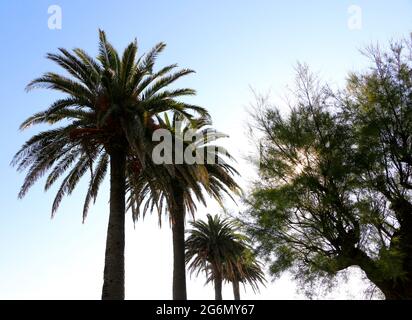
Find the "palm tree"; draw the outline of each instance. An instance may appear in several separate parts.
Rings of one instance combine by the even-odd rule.
[[[205,161],[199,161],[192,164],[187,163],[185,158],[182,164],[162,165],[155,168],[157,177],[143,170],[137,179],[130,184],[136,189],[131,195],[130,204],[133,209],[135,220],[141,214],[145,215],[148,211],[152,211],[156,207],[159,214],[159,223],[161,214],[165,211],[169,211],[169,217],[172,225],[174,262],[173,267],[173,300],[183,300],[187,298],[186,286],[185,241],[185,217],[187,212],[194,216],[196,209],[196,201],[206,204],[204,193],[209,195],[221,204],[225,194],[231,197],[231,193],[240,194],[240,189],[232,177],[238,172],[223,159],[232,157],[223,147],[216,148],[212,143],[218,139],[227,136],[210,128],[210,119],[205,117],[188,120],[178,113],[174,113],[170,121],[167,114],[162,118],[158,117],[159,127],[166,129],[174,134],[175,139],[179,140],[187,148],[189,143],[183,139],[189,131],[198,137],[196,143],[190,145],[194,154],[203,155]],[[173,159],[175,159],[176,148],[173,148]]]
[[[248,246],[243,235],[236,232],[236,228],[233,221],[222,218],[218,215],[212,217],[209,213],[207,216],[207,222],[199,220],[191,223],[192,229],[186,243],[186,261],[189,265],[190,272],[198,272],[205,271],[208,277],[208,281],[213,280],[214,284],[216,300],[222,300],[222,283],[225,277],[231,276],[239,269],[238,266],[240,259],[244,251]]]
[[[229,268],[228,272],[224,272],[224,278],[232,283],[233,291],[235,300],[240,300],[240,289],[239,284],[241,283],[244,285],[249,284],[252,288],[254,292],[259,291],[259,283],[264,285],[265,279],[264,273],[260,264],[253,253],[249,248],[245,248],[237,264],[233,268]]]
[[[105,257],[104,279],[102,299],[124,299],[124,259],[126,182],[131,171],[126,168],[131,163],[137,168],[144,168],[150,161],[150,139],[155,117],[159,113],[171,110],[189,117],[189,110],[205,115],[206,111],[202,108],[177,101],[177,97],[191,95],[195,93],[191,88],[169,90],[165,88],[178,79],[194,71],[187,69],[175,71],[176,65],[170,65],[153,72],[156,57],[165,47],[165,43],[159,43],[145,55],[137,59],[137,41],[131,42],[124,51],[121,58],[111,44],[107,41],[105,33],[99,29],[99,53],[96,60],[81,49],[75,49],[71,52],[65,49],[59,49],[59,54],[48,54],[47,57],[63,68],[68,76],[49,72],[31,82],[28,86],[29,90],[37,87],[55,90],[67,96],[56,101],[46,110],[35,114],[22,123],[21,129],[25,129],[33,125],[43,123],[52,125],[63,121],[61,126],[37,134],[27,141],[16,154],[12,162],[19,171],[28,170],[26,177],[19,193],[20,198],[24,197],[31,186],[49,170],[45,188],[49,189],[59,178],[65,175],[55,197],[52,208],[52,217],[55,214],[63,197],[72,193],[79,181],[86,173],[90,171],[90,181],[84,204],[83,219],[86,218],[90,202],[95,200],[110,163],[110,208]]]

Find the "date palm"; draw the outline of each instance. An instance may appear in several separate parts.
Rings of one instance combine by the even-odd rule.
[[[223,218],[218,215],[212,216],[208,213],[206,221],[199,220],[191,223],[192,228],[186,241],[186,259],[190,271],[199,274],[202,270],[207,274],[208,281],[213,280],[214,284],[216,300],[222,300],[222,283],[225,277],[232,275],[239,269],[240,258],[245,250],[248,246],[245,237],[236,231],[236,227],[233,221]]]
[[[130,162],[137,168],[144,168],[150,161],[149,153],[151,132],[154,128],[154,119],[157,114],[171,110],[189,117],[191,111],[207,114],[204,109],[181,102],[175,98],[194,94],[193,89],[181,89],[167,90],[166,87],[178,79],[194,71],[186,69],[175,71],[176,65],[170,65],[153,72],[156,57],[165,47],[165,43],[160,43],[138,60],[136,56],[138,50],[136,41],[130,43],[124,51],[122,58],[107,40],[104,32],[99,30],[99,53],[96,60],[81,49],[75,49],[71,52],[65,49],[59,49],[59,54],[48,54],[47,57],[63,68],[67,75],[49,72],[31,82],[27,88],[46,88],[65,94],[65,97],[57,100],[46,110],[35,114],[22,123],[21,130],[36,124],[60,124],[60,126],[38,133],[26,142],[14,157],[12,164],[17,166],[18,171],[27,170],[27,174],[19,194],[20,198],[24,197],[31,186],[48,172],[45,189],[49,189],[61,177],[62,181],[52,205],[52,216],[55,214],[64,196],[72,193],[79,181],[86,173],[90,171],[90,181],[84,204],[83,219],[86,217],[90,202],[96,200],[99,188],[110,165],[110,210],[106,246],[103,290],[101,299],[124,299],[124,259],[126,182],[131,171],[126,169]]]
[[[168,210],[172,228],[173,240],[173,255],[174,259],[173,274],[173,299],[182,300],[187,299],[186,284],[185,251],[185,217],[187,212],[194,216],[196,209],[196,201],[206,205],[205,193],[210,196],[221,204],[226,193],[230,198],[232,193],[238,194],[240,190],[233,177],[237,172],[225,159],[231,159],[230,155],[224,148],[213,145],[216,140],[227,136],[210,128],[210,119],[204,117],[188,120],[178,113],[174,113],[170,121],[167,115],[158,118],[159,127],[166,129],[173,134],[175,141],[179,140],[185,149],[189,148],[192,153],[199,156],[198,160],[190,164],[185,157],[180,165],[176,163],[159,165],[155,168],[148,171],[143,170],[138,180],[131,183],[136,189],[131,195],[130,203],[132,204],[135,219],[157,207],[159,215]],[[185,140],[188,134],[198,137],[194,143]],[[180,149],[172,148],[172,159],[176,159],[176,154]],[[151,174],[152,171],[156,171],[156,175]]]

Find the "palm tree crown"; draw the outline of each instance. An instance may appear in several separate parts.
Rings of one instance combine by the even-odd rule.
[[[233,177],[237,172],[226,160],[232,158],[226,150],[213,144],[218,139],[227,136],[212,129],[210,119],[206,117],[188,119],[181,114],[174,112],[171,118],[166,114],[162,117],[156,118],[160,128],[164,128],[173,133],[175,139],[180,141],[184,147],[190,147],[193,153],[199,155],[203,161],[188,164],[185,159],[181,164],[170,164],[158,165],[146,170],[142,170],[138,176],[130,174],[129,185],[136,191],[130,194],[129,204],[132,208],[134,220],[157,207],[160,223],[162,212],[168,211],[173,233],[174,263],[173,299],[186,299],[185,260],[185,247],[184,242],[185,228],[184,223],[187,210],[193,217],[196,210],[196,201],[206,205],[205,192],[222,204],[224,195],[232,197],[232,193],[239,194],[240,190]],[[196,143],[185,141],[184,137],[189,131],[197,136]],[[172,159],[175,159],[177,148],[172,148]]]
[[[157,117],[158,127],[166,129],[172,133],[175,139],[183,139],[187,131],[192,130],[199,137],[195,144],[191,144],[193,153],[202,154],[205,162],[189,164],[184,161],[182,164],[174,164],[153,165],[147,170],[142,170],[139,175],[130,174],[129,187],[139,191],[130,193],[129,205],[132,209],[134,220],[156,208],[159,215],[159,224],[161,215],[168,212],[175,201],[173,191],[177,185],[182,189],[185,207],[193,217],[197,209],[196,202],[206,205],[206,199],[204,195],[206,193],[222,205],[225,195],[233,199],[232,194],[240,195],[241,191],[233,176],[238,174],[235,168],[224,159],[234,160],[228,151],[212,144],[219,139],[228,136],[211,128],[211,120],[207,117],[193,118],[189,119],[182,114],[174,112],[171,118],[165,113],[163,117]],[[181,141],[185,148],[190,144],[186,141]],[[173,149],[173,160],[177,150]],[[207,163],[206,158],[214,160]],[[172,222],[174,216],[168,215]],[[156,171],[155,176],[152,171]]]
[[[193,272],[205,271],[209,279],[213,279],[215,286],[215,299],[221,300],[222,281],[225,276],[232,275],[237,272],[240,259],[245,249],[249,247],[244,236],[236,232],[235,222],[222,218],[218,215],[212,216],[208,213],[206,222],[199,220],[191,223],[192,229],[189,236],[186,241],[186,260],[189,264],[189,269]]]
[[[125,50],[121,59],[113,47],[108,43],[104,31],[99,31],[100,41],[97,61],[81,49],[74,49],[72,53],[60,47],[60,54],[48,54],[47,57],[61,66],[71,77],[49,72],[31,82],[28,86],[28,90],[38,87],[51,89],[64,93],[67,97],[57,100],[46,110],[35,114],[22,123],[20,129],[25,129],[33,125],[42,123],[53,124],[64,121],[64,126],[42,132],[29,139],[15,156],[12,162],[20,171],[29,169],[19,194],[20,198],[24,197],[30,187],[50,169],[45,186],[46,191],[67,171],[53,203],[52,214],[56,212],[63,196],[71,193],[83,175],[87,172],[92,173],[84,206],[83,216],[86,217],[90,201],[96,198],[99,187],[106,173],[110,151],[118,147],[127,146],[127,152],[129,157],[144,163],[146,159],[145,145],[149,143],[147,131],[153,124],[153,118],[156,114],[170,110],[191,117],[187,110],[193,110],[207,116],[205,109],[175,100],[176,97],[195,94],[193,89],[163,90],[170,84],[181,77],[194,72],[188,69],[171,72],[178,66],[169,65],[153,73],[153,67],[157,56],[165,47],[165,43],[159,43],[147,54],[136,60],[137,42],[132,42]]]
[[[240,296],[239,283],[242,283],[245,287],[248,283],[252,288],[254,292],[259,291],[259,284],[264,285],[265,281],[265,276],[261,265],[253,252],[250,248],[245,248],[242,254],[234,266],[230,268],[227,268],[225,263],[223,274],[224,279],[232,283],[233,287],[234,296],[235,300],[240,300]],[[213,277],[209,277],[208,282],[213,281]],[[227,264],[231,264],[230,260]]]

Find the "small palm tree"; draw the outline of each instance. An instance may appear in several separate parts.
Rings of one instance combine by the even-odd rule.
[[[151,135],[154,125],[154,118],[160,113],[171,110],[189,117],[189,110],[205,115],[206,111],[202,108],[180,102],[175,98],[195,94],[193,89],[179,89],[169,90],[165,89],[176,80],[194,71],[185,69],[174,72],[176,65],[169,65],[154,73],[153,69],[156,58],[165,47],[165,43],[159,43],[145,55],[137,59],[137,41],[130,43],[121,57],[107,40],[104,31],[99,31],[99,53],[96,60],[81,49],[74,49],[72,53],[65,49],[59,49],[60,54],[48,54],[47,57],[63,68],[68,76],[49,72],[31,82],[27,89],[40,87],[57,91],[67,96],[56,101],[46,110],[35,114],[22,123],[21,130],[36,124],[63,124],[59,127],[42,132],[29,139],[16,154],[12,162],[21,171],[27,169],[27,174],[19,194],[20,198],[24,197],[31,186],[49,170],[45,188],[49,189],[60,177],[64,176],[52,206],[52,216],[55,214],[63,197],[72,193],[79,181],[86,173],[90,171],[90,181],[84,204],[83,219],[86,217],[90,202],[95,200],[110,163],[110,209],[105,258],[104,279],[102,299],[124,299],[124,259],[126,182],[131,171],[126,169],[132,165],[139,170],[150,163]]]
[[[197,271],[197,273],[204,271],[208,275],[208,280],[212,279],[214,283],[215,295],[215,300],[222,300],[222,282],[229,274],[232,279],[235,272],[239,269],[238,265],[241,257],[244,251],[248,246],[244,236],[236,232],[236,228],[233,221],[222,218],[218,215],[212,216],[208,213],[206,221],[200,221],[191,222],[192,228],[189,233],[190,234],[186,241],[186,261],[189,265],[189,269],[193,272]]]
[[[264,285],[265,279],[264,273],[260,264],[253,253],[249,248],[245,248],[245,249],[235,266],[224,272],[224,278],[232,283],[234,296],[234,300],[240,300],[240,289],[239,284],[241,283],[244,285],[249,284],[252,288],[254,292],[259,291],[259,283]]]
[[[190,145],[194,154],[203,155],[205,161],[188,164],[184,158],[182,164],[159,165],[150,170],[148,175],[144,169],[136,180],[130,182],[136,191],[131,193],[130,204],[133,209],[135,220],[141,214],[145,215],[147,211],[151,211],[156,207],[159,214],[159,223],[160,216],[164,211],[168,211],[172,227],[174,264],[173,269],[173,300],[183,300],[187,298],[186,286],[185,249],[185,217],[187,212],[194,216],[196,209],[196,201],[206,204],[204,193],[208,194],[222,205],[224,194],[231,196],[231,193],[239,194],[240,190],[233,177],[237,172],[224,158],[231,158],[230,154],[222,147],[217,148],[212,143],[222,137],[227,136],[210,128],[210,119],[204,117],[188,120],[180,114],[174,113],[170,121],[166,113],[163,118],[158,118],[159,127],[166,129],[174,134],[174,139],[179,139],[183,146],[188,148],[188,142],[184,140],[185,134],[189,131],[198,137],[196,143]],[[172,159],[175,159],[175,153],[179,150],[173,149]],[[157,171],[157,176],[149,173],[153,171]]]

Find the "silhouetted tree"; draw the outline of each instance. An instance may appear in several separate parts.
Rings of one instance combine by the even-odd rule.
[[[117,52],[107,40],[104,31],[99,31],[99,53],[96,60],[81,49],[74,49],[72,53],[65,49],[59,49],[60,53],[46,56],[63,68],[68,76],[49,72],[31,82],[27,89],[40,87],[64,93],[66,97],[55,101],[47,110],[34,114],[21,125],[22,130],[36,124],[52,124],[62,123],[62,126],[39,133],[27,141],[15,156],[12,164],[16,165],[19,171],[28,170],[27,174],[19,195],[21,199],[36,181],[49,171],[45,187],[46,191],[61,177],[68,172],[64,178],[53,203],[52,216],[55,214],[63,197],[72,193],[79,181],[86,173],[91,172],[90,182],[84,205],[83,218],[86,217],[90,202],[95,200],[100,186],[110,164],[110,211],[106,247],[103,292],[102,299],[124,299],[124,259],[126,182],[128,173],[137,174],[151,162],[151,135],[155,127],[154,119],[157,114],[172,110],[190,117],[189,111],[194,111],[206,116],[206,111],[202,108],[180,102],[175,98],[195,94],[193,89],[165,89],[177,79],[194,72],[186,69],[173,72],[177,65],[169,65],[155,72],[153,70],[156,58],[165,47],[163,43],[158,44],[144,56],[137,58],[137,41],[130,43],[120,58]],[[131,166],[136,170],[127,170]]]
[[[232,283],[234,298],[236,300],[240,300],[240,284],[247,285],[247,284],[251,286],[254,292],[259,291],[259,284],[264,284],[265,280],[265,276],[261,264],[257,260],[251,249],[245,248],[244,252],[243,252],[235,266],[226,271],[224,269],[224,279]]]
[[[133,208],[133,213],[134,220],[156,208],[160,216],[164,211],[168,211],[172,228],[173,240],[173,255],[174,259],[173,274],[173,300],[183,300],[187,299],[186,286],[185,247],[185,217],[187,211],[194,217],[196,210],[196,201],[206,205],[206,194],[222,204],[224,195],[239,194],[240,189],[232,177],[238,173],[226,160],[231,159],[230,154],[223,148],[213,144],[219,139],[227,136],[218,132],[210,127],[211,123],[210,119],[205,117],[188,120],[180,114],[174,113],[171,118],[166,114],[158,119],[160,128],[166,129],[174,134],[174,138],[179,140],[186,151],[188,147],[192,153],[199,156],[199,160],[194,163],[188,163],[185,158],[180,164],[173,163],[156,166],[147,172],[143,170],[137,179],[130,181],[134,190],[130,198],[130,204]],[[196,142],[185,141],[184,137],[189,134],[197,137]],[[172,159],[176,159],[175,154],[181,150],[177,148],[172,150]],[[158,173],[155,177],[152,173],[153,169]]]
[[[383,292],[387,299],[412,299],[412,77],[412,39],[392,43],[389,50],[383,52],[377,47],[370,47],[366,52],[372,60],[371,68],[364,72],[350,75],[346,90],[337,94],[321,83],[303,66],[298,67],[296,94],[291,99],[290,112],[282,114],[280,108],[269,106],[264,99],[259,100],[260,106],[254,116],[253,129],[261,134],[258,142],[260,153],[260,180],[256,182],[249,198],[249,218],[244,219],[251,236],[258,241],[260,254],[271,262],[271,274],[278,275],[287,269],[304,281],[335,276],[337,272],[352,266],[359,266],[370,280]]]
[[[227,219],[223,219],[218,215],[212,216],[208,213],[206,221],[199,220],[191,222],[192,228],[189,232],[189,236],[186,241],[186,261],[191,272],[197,271],[197,275],[203,270],[209,278],[214,282],[215,294],[215,300],[222,300],[222,284],[225,274],[233,274],[239,262],[239,259],[247,246],[244,236],[237,232],[233,222]]]

